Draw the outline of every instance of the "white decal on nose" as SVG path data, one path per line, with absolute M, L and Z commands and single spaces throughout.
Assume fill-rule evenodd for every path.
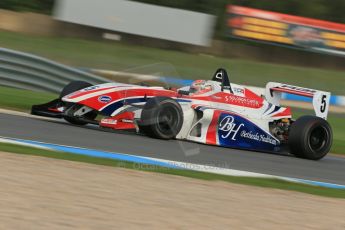
M 222 134 L 221 137 L 224 138 L 228 138 L 231 134 L 231 140 L 236 140 L 235 138 L 241 127 L 245 125 L 242 123 L 237 126 L 235 122 L 234 124 L 234 117 L 229 115 L 225 117 L 224 117 L 219 124 L 219 130 L 224 132 L 228 132 L 226 134 Z

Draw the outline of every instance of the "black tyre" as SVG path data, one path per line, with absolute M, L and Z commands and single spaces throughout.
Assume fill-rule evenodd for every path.
M 63 88 L 61 92 L 59 97 L 60 99 L 67 95 L 79 90 L 92 86 L 93 85 L 89 83 L 84 81 L 72 81 Z M 84 121 L 72 116 L 64 116 L 65 120 L 72 124 L 79 125 L 85 125 L 89 122 Z M 82 117 L 88 120 L 93 120 L 97 117 L 97 113 L 96 111 L 92 111 L 86 114 Z M 80 106 L 72 103 L 66 103 L 66 111 L 70 110 L 70 111 L 74 109 L 79 107 Z
M 61 92 L 59 97 L 60 99 L 65 96 L 74 92 L 82 89 L 85 88 L 92 86 L 92 84 L 84 81 L 72 81 L 63 88 Z
M 157 97 L 149 99 L 145 105 L 142 111 L 140 125 L 139 123 L 140 130 L 145 134 L 151 137 L 162 139 L 171 139 L 176 137 L 182 127 L 183 121 L 183 112 L 181 107 L 178 102 L 170 98 L 166 97 Z
M 289 137 L 289 144 L 290 152 L 296 156 L 302 158 L 314 160 L 318 160 L 324 157 L 330 150 L 332 143 L 333 137 L 332 130 L 328 122 L 321 118 L 314 116 L 302 116 L 294 122 L 290 128 Z

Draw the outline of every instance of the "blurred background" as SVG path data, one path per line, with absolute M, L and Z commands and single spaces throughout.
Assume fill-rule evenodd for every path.
M 344 97 L 345 93 L 345 16 L 343 12 L 345 1 L 341 0 L 278 1 L 272 0 L 251 1 L 247 0 L 177 0 L 173 1 L 153 0 L 128 1 L 124 0 L 28 0 L 24 1 L 12 0 L 1 0 L 0 5 L 0 43 L 2 48 L 0 54 L 0 106 L 25 110 L 43 98 L 52 97 L 71 79 L 89 78 L 96 84 L 109 80 L 134 82 L 144 79 L 151 79 L 169 81 L 178 84 L 186 84 L 192 79 L 210 79 L 214 71 L 220 66 L 229 70 L 231 81 L 241 84 L 262 88 L 269 81 L 283 82 L 332 92 L 330 121 L 334 127 L 335 137 L 332 152 L 345 153 Z M 311 107 L 306 99 L 286 96 L 286 104 L 299 108 L 296 113 L 310 112 Z M 29 89 L 34 92 L 18 91 L 13 88 Z

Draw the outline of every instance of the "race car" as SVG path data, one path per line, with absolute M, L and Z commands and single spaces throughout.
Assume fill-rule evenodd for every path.
M 85 125 L 89 123 L 116 130 L 127 130 L 145 134 L 150 137 L 168 140 L 175 139 L 191 141 L 211 145 L 266 152 L 279 152 L 286 149 L 297 157 L 315 160 L 323 158 L 330 150 L 332 143 L 332 130 L 326 119 L 329 107 L 330 93 L 322 91 L 280 83 L 270 82 L 266 85 L 265 95 L 259 95 L 247 88 L 230 82 L 226 69 L 220 68 L 215 73 L 212 80 L 196 80 L 191 85 L 176 89 L 170 88 L 126 84 L 120 83 L 108 83 L 97 85 L 92 85 L 83 81 L 74 81 L 64 87 L 59 98 L 45 104 L 32 106 L 31 114 L 58 118 L 62 118 L 75 125 Z M 296 120 L 292 119 L 291 109 L 280 105 L 281 93 L 288 93 L 312 98 L 315 115 L 302 116 Z

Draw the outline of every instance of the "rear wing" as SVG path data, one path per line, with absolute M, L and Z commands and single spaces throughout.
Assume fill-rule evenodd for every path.
M 266 86 L 265 93 L 266 100 L 271 103 L 279 106 L 280 104 L 281 95 L 283 92 L 286 93 L 302 96 L 312 98 L 312 102 L 315 113 L 315 115 L 324 119 L 328 119 L 327 118 L 329 107 L 330 98 L 331 94 L 328 92 L 307 88 L 285 84 L 273 82 L 269 82 Z

